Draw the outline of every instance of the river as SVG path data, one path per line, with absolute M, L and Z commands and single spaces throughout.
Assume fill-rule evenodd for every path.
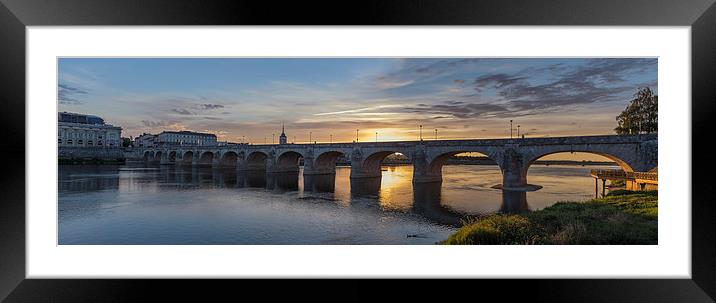
M 534 165 L 529 170 L 528 183 L 544 186 L 540 190 L 532 192 L 505 192 L 491 187 L 502 182 L 498 166 L 480 165 L 446 165 L 443 169 L 443 184 L 412 184 L 412 166 L 383 166 L 382 178 L 357 181 L 350 181 L 350 167 L 338 167 L 335 176 L 304 176 L 300 173 L 285 174 L 243 173 L 228 169 L 130 164 L 124 165 L 59 165 L 58 244 L 342 244 L 433 244 L 446 238 L 459 227 L 461 220 L 471 216 L 499 212 L 517 212 L 541 209 L 559 201 L 582 201 L 594 197 L 594 180 L 589 175 L 589 169 L 615 167 Z

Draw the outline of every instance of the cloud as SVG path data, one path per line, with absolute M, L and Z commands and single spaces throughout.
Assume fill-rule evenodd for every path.
M 521 76 L 502 74 L 487 74 L 489 75 L 480 76 L 474 80 L 475 90 L 479 92 L 483 91 L 487 88 L 493 88 L 498 89 L 518 83 L 523 81 L 528 77 Z
M 220 108 L 224 108 L 224 105 L 216 104 L 199 104 L 197 107 L 197 109 L 206 110 L 216 109 Z M 205 99 L 204 97 L 203 99 Z
M 318 116 L 331 115 L 348 114 L 352 114 L 365 112 L 369 112 L 373 113 L 377 110 L 381 110 L 387 108 L 393 108 L 401 106 L 399 105 L 377 105 L 379 106 L 368 107 L 356 109 L 329 112 L 317 113 L 313 115 Z
M 72 86 L 68 84 L 64 84 L 60 83 L 58 86 L 58 100 L 60 104 L 75 105 L 79 104 L 83 104 L 85 101 L 78 99 L 79 95 L 85 95 L 89 92 L 78 87 Z
M 171 111 L 181 115 L 196 115 L 196 113 L 190 111 L 185 109 L 172 109 Z
M 440 115 L 448 115 L 452 117 L 461 119 L 476 118 L 482 117 L 488 114 L 500 114 L 508 112 L 510 111 L 503 106 L 494 104 L 467 103 L 460 101 L 446 101 L 441 104 L 418 104 L 417 106 L 405 108 L 405 111 L 415 113 L 424 113 Z
M 592 59 L 585 65 L 568 68 L 561 66 L 551 65 L 545 68 L 531 70 L 532 74 L 547 73 L 550 80 L 540 83 L 535 83 L 527 72 L 509 74 L 501 73 L 484 75 L 476 78 L 474 82 L 474 89 L 479 93 L 491 90 L 502 99 L 513 115 L 522 115 L 562 110 L 567 106 L 613 101 L 624 97 L 627 92 L 634 91 L 638 85 L 630 84 L 623 78 L 634 73 L 642 73 L 651 68 L 655 68 L 657 59 Z

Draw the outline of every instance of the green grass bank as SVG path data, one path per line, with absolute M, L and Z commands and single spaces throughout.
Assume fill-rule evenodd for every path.
M 606 197 L 583 202 L 560 202 L 541 210 L 519 214 L 495 214 L 472 220 L 439 244 L 467 245 L 476 244 L 498 245 L 517 244 L 521 245 L 542 244 L 658 244 L 658 191 L 631 191 L 619 190 L 609 193 Z

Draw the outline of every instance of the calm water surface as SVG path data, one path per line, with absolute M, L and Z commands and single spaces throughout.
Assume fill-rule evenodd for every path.
M 536 192 L 504 192 L 490 187 L 502 182 L 498 166 L 468 165 L 450 165 L 443 167 L 443 184 L 424 184 L 412 187 L 412 166 L 383 166 L 382 178 L 357 181 L 350 181 L 350 167 L 338 167 L 335 176 L 304 176 L 300 173 L 288 174 L 238 173 L 233 169 L 152 166 L 131 164 L 116 166 L 59 166 L 59 244 L 432 244 L 446 238 L 459 227 L 462 218 L 496 212 L 516 212 L 540 209 L 563 200 L 580 201 L 594 196 L 594 181 L 589 175 L 589 169 L 606 167 L 584 166 L 531 166 L 527 182 L 544 186 Z

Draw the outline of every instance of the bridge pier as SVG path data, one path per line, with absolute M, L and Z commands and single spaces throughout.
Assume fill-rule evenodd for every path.
M 179 151 L 177 151 L 175 158 L 174 164 L 175 166 L 179 166 L 183 165 L 183 159 L 184 161 L 183 155 L 184 157 L 183 152 Z
M 194 167 L 199 166 L 200 162 L 201 153 L 197 151 L 195 151 L 192 156 L 191 163 L 192 166 Z
M 438 183 L 442 182 L 442 174 L 441 170 L 436 171 L 431 171 L 429 166 L 430 164 L 427 159 L 425 151 L 422 148 L 415 151 L 412 156 L 413 170 L 413 176 L 412 183 Z
M 507 190 L 512 189 L 525 188 L 527 185 L 527 164 L 524 155 L 516 150 L 516 148 L 511 146 L 506 146 L 506 148 L 502 155 L 502 159 L 497 159 L 499 165 L 502 171 L 503 179 L 502 188 Z
M 169 162 L 169 158 L 168 153 L 169 152 L 163 151 L 160 157 L 160 165 L 165 165 L 170 164 Z
M 220 167 L 221 165 L 221 156 L 222 156 L 220 152 L 216 152 L 214 153 L 213 154 L 212 163 L 212 167 Z

